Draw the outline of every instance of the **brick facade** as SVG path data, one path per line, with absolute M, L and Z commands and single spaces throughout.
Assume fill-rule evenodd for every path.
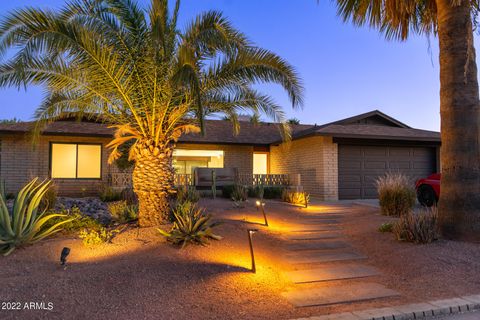
M 0 180 L 5 181 L 6 185 L 7 193 L 16 192 L 30 180 L 35 177 L 46 180 L 49 176 L 50 142 L 90 143 L 102 143 L 102 179 L 54 179 L 56 185 L 60 195 L 69 195 L 73 196 L 90 195 L 96 195 L 101 186 L 109 181 L 110 174 L 120 171 L 115 165 L 109 165 L 107 161 L 110 152 L 106 146 L 110 142 L 110 138 L 78 137 L 50 136 L 42 136 L 34 147 L 28 138 L 22 135 L 1 135 L 0 140 Z M 216 150 L 222 150 L 225 152 L 224 157 L 224 166 L 238 168 L 240 174 L 251 174 L 253 171 L 253 146 L 218 145 L 202 144 L 180 144 L 176 147 L 187 149 Z
M 109 151 L 105 146 L 111 139 L 103 138 L 79 137 L 47 136 L 42 136 L 34 147 L 32 143 L 29 139 L 21 135 L 0 136 L 1 149 L 0 150 L 0 179 L 5 181 L 7 192 L 16 192 L 27 182 L 36 177 L 43 179 L 49 179 L 50 142 L 92 143 L 102 143 L 102 179 L 55 179 L 55 184 L 60 195 L 93 195 L 97 193 L 102 184 L 108 181 L 108 177 L 111 167 L 107 163 Z
M 324 200 L 338 200 L 338 146 L 333 142 L 331 137 L 326 137 L 316 136 L 296 140 L 279 145 L 270 147 L 270 172 L 273 174 L 295 174 L 299 173 L 301 176 L 301 183 L 305 191 Z

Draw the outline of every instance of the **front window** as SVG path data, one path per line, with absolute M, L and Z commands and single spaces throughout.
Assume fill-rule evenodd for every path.
M 173 164 L 175 168 L 177 174 L 193 174 L 195 168 L 201 167 L 202 168 L 224 168 L 224 151 L 220 150 L 198 150 L 176 149 L 173 153 Z
M 54 178 L 87 179 L 97 179 L 101 178 L 101 154 L 102 146 L 99 144 L 81 144 L 59 143 L 51 143 L 51 161 L 50 165 L 51 169 L 51 177 Z
M 253 156 L 253 174 L 268 174 L 268 153 L 254 153 Z

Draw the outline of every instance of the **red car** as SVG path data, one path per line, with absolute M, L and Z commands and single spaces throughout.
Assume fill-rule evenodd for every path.
M 420 204 L 424 206 L 430 207 L 437 203 L 439 198 L 440 192 L 440 184 L 441 174 L 436 173 L 431 175 L 426 178 L 419 179 L 416 183 L 416 188 L 417 198 Z

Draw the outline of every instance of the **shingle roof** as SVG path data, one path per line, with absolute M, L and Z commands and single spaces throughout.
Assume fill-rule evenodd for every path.
M 334 125 L 329 125 L 319 128 L 313 132 L 315 134 L 340 138 L 352 138 L 375 139 L 398 140 L 410 140 L 440 142 L 440 133 L 438 132 L 417 129 L 409 128 L 404 128 L 376 125 Z
M 371 112 L 319 126 L 313 125 L 292 125 L 292 136 L 294 140 L 314 135 L 331 136 L 338 138 L 350 138 L 396 140 L 440 142 L 440 133 L 436 132 L 411 128 L 377 110 Z M 224 120 L 206 120 L 206 135 L 190 134 L 182 136 L 179 142 L 190 143 L 231 144 L 266 145 L 277 144 L 282 141 L 278 125 L 274 123 L 265 123 L 255 124 L 243 121 L 240 125 L 240 131 L 239 135 L 234 135 L 232 123 Z M 104 124 L 93 122 L 65 121 L 57 121 L 47 126 L 43 131 L 44 135 L 88 136 L 99 137 L 112 137 L 114 131 Z M 0 134 L 24 134 L 30 131 L 33 125 L 31 121 L 9 124 L 0 124 Z M 379 124 L 379 117 L 385 124 Z
M 223 120 L 207 120 L 205 126 L 206 135 L 196 134 L 190 134 L 182 136 L 179 141 L 196 143 L 227 144 L 267 145 L 273 142 L 281 139 L 281 137 L 278 125 L 273 123 L 267 123 L 253 124 L 249 122 L 241 122 L 240 127 L 240 131 L 238 135 L 233 135 L 233 126 L 231 122 Z M 92 122 L 66 121 L 57 121 L 48 125 L 41 133 L 45 135 L 87 136 L 100 137 L 113 137 L 113 130 L 104 124 Z M 0 134 L 24 134 L 30 131 L 33 126 L 33 122 L 21 122 L 10 124 L 0 124 Z M 292 130 L 293 134 L 297 133 L 313 126 L 311 125 L 293 125 Z

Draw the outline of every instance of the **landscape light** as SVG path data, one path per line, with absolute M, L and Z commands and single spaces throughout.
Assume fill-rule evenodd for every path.
M 268 222 L 264 207 L 265 207 L 265 202 L 261 201 L 258 201 L 257 199 L 256 203 L 257 207 L 257 212 L 259 207 L 261 208 L 264 219 L 264 225 L 268 227 Z
M 60 261 L 62 266 L 65 266 L 67 262 L 67 258 L 70 252 L 70 248 L 66 247 L 64 247 L 61 252 Z
M 256 273 L 256 267 L 255 263 L 253 246 L 252 237 L 253 233 L 254 233 L 259 230 L 255 229 L 248 229 L 247 231 L 248 235 L 249 243 L 251 258 L 252 265 L 251 269 L 253 273 Z

